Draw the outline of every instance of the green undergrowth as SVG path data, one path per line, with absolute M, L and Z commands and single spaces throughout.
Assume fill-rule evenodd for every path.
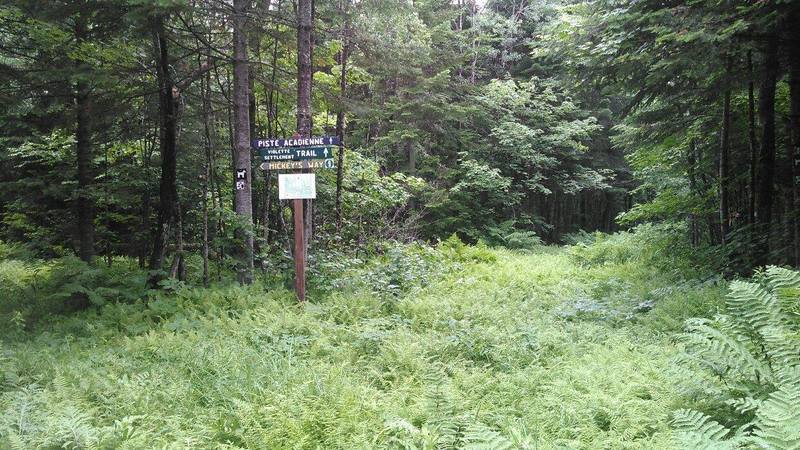
M 79 313 L 46 316 L 36 323 L 5 326 L 0 351 L 0 448 L 545 448 L 674 448 L 674 434 L 670 426 L 673 410 L 691 406 L 675 387 L 670 371 L 679 350 L 673 340 L 686 318 L 711 316 L 722 299 L 723 286 L 713 279 L 690 281 L 629 260 L 584 263 L 569 250 L 547 246 L 523 253 L 463 245 L 451 240 L 434 250 L 407 250 L 410 259 L 389 251 L 361 266 L 320 266 L 318 276 L 332 277 L 316 284 L 306 305 L 297 305 L 289 291 L 262 286 L 200 288 L 182 287 L 134 301 L 108 301 Z

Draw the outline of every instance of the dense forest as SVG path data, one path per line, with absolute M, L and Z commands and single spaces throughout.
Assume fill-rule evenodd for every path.
M 190 0 L 2 0 L 0 12 L 0 448 L 800 448 L 800 121 L 800 3 L 796 0 Z M 334 164 L 316 170 L 316 199 L 302 201 L 302 222 L 295 216 L 296 202 L 279 198 L 278 171 L 264 169 L 254 140 L 335 136 Z M 291 291 L 299 232 L 308 258 L 309 302 L 298 304 Z
M 800 107 L 797 7 L 790 2 L 635 2 L 492 1 L 486 4 L 441 2 L 340 2 L 329 3 L 227 2 L 10 2 L 2 8 L 2 197 L 2 238 L 25 243 L 44 258 L 75 252 L 86 262 L 123 256 L 138 258 L 141 266 L 183 278 L 184 253 L 202 253 L 208 264 L 267 267 L 271 258 L 287 250 L 288 203 L 276 199 L 275 175 L 260 170 L 249 143 L 253 139 L 327 134 L 340 136 L 339 169 L 319 174 L 322 196 L 309 209 L 308 237 L 313 245 L 364 245 L 381 238 L 434 241 L 454 234 L 471 243 L 481 239 L 500 244 L 535 235 L 557 244 L 577 231 L 611 231 L 645 222 L 688 223 L 688 237 L 694 245 L 719 246 L 720 257 L 739 273 L 767 263 L 798 263 L 798 118 Z M 248 190 L 234 190 L 234 170 L 248 167 Z

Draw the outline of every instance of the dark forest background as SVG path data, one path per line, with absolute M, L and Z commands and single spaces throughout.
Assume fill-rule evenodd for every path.
M 464 241 L 518 247 L 540 242 L 569 244 L 594 231 L 612 232 L 652 222 L 697 249 L 697 255 L 725 271 L 744 273 L 765 263 L 799 265 L 800 156 L 800 3 L 788 1 L 647 1 L 489 0 L 485 5 L 470 1 L 301 0 L 217 1 L 131 0 L 54 2 L 7 0 L 0 9 L 0 240 L 19 243 L 36 257 L 52 258 L 74 253 L 89 264 L 113 264 L 117 257 L 133 258 L 156 278 L 185 278 L 187 261 L 194 258 L 205 282 L 234 268 L 240 281 L 252 280 L 252 270 L 279 271 L 291 251 L 291 211 L 288 203 L 277 199 L 276 175 L 261 171 L 249 145 L 250 138 L 324 134 L 342 137 L 338 170 L 317 170 L 319 198 L 310 205 L 310 248 L 369 249 L 386 240 L 435 242 L 455 234 Z M 234 190 L 234 168 L 249 167 L 248 192 Z

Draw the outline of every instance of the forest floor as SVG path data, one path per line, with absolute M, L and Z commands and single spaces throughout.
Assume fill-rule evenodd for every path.
M 678 348 L 675 339 L 685 318 L 705 314 L 721 301 L 722 285 L 685 280 L 631 260 L 588 265 L 567 248 L 543 247 L 527 253 L 486 249 L 433 282 L 397 297 L 347 292 L 329 293 L 298 307 L 288 291 L 233 287 L 184 290 L 146 303 L 110 304 L 88 312 L 52 318 L 28 329 L 0 331 L 0 447 L 143 448 L 461 448 L 481 442 L 495 448 L 672 448 L 671 413 L 684 403 L 672 372 Z

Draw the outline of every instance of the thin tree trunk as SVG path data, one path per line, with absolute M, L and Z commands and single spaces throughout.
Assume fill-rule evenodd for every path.
M 341 230 L 342 220 L 342 191 L 343 175 L 345 159 L 345 115 L 344 100 L 346 96 L 347 80 L 347 63 L 349 56 L 349 23 L 348 8 L 349 0 L 341 0 L 344 2 L 343 13 L 345 15 L 344 22 L 342 29 L 342 48 L 339 55 L 339 61 L 341 66 L 341 70 L 339 83 L 340 91 L 340 104 L 336 120 L 336 133 L 340 142 L 338 156 L 336 180 L 335 209 L 335 221 L 337 233 Z
M 185 281 L 185 272 L 184 253 L 182 219 L 180 206 L 178 203 L 175 219 L 175 230 L 176 246 L 170 271 L 170 278 L 175 278 L 181 281 Z
M 177 126 L 176 107 L 176 100 L 173 96 L 174 83 L 170 71 L 170 63 L 167 42 L 164 32 L 163 17 L 158 17 L 154 25 L 154 42 L 158 53 L 157 64 L 157 76 L 159 84 L 160 145 L 161 157 L 161 175 L 159 193 L 160 197 L 158 226 L 153 242 L 153 248 L 149 262 L 151 276 L 148 281 L 149 287 L 155 287 L 163 277 L 162 268 L 165 257 L 168 240 L 176 216 L 177 198 L 176 172 L 177 162 L 176 130 Z
M 210 83 L 210 72 L 207 72 L 201 81 L 202 103 L 203 111 L 204 144 L 205 148 L 205 170 L 203 182 L 203 246 L 202 251 L 203 255 L 203 283 L 205 287 L 209 286 L 210 279 L 209 270 L 209 216 L 208 199 L 210 192 L 209 185 L 212 181 L 212 151 L 210 115 L 211 115 L 210 94 L 211 96 Z
M 249 0 L 233 0 L 233 20 L 234 50 L 233 73 L 234 86 L 232 95 L 234 110 L 235 134 L 235 192 L 236 206 L 235 210 L 241 221 L 237 227 L 237 279 L 242 284 L 251 284 L 253 280 L 253 257 L 251 164 L 249 102 L 249 75 L 247 51 L 246 17 Z
M 313 15 L 313 0 L 297 0 L 297 67 L 298 71 L 297 78 L 297 134 L 302 137 L 310 137 L 312 129 L 311 94 L 312 68 L 312 37 Z M 311 218 L 312 210 L 310 201 L 306 201 L 303 209 L 305 214 L 304 220 L 306 251 L 311 238 Z
M 756 222 L 758 226 L 758 231 L 765 245 L 757 245 L 758 252 L 756 260 L 756 265 L 765 265 L 768 261 L 770 234 L 774 199 L 774 181 L 776 154 L 775 131 L 775 98 L 779 64 L 778 54 L 779 43 L 777 34 L 772 34 L 765 42 L 763 75 L 759 92 L 759 114 L 761 121 L 762 129 L 761 150 L 758 165 L 758 173 L 759 179 L 757 197 Z
M 270 219 L 272 204 L 272 194 L 271 183 L 272 175 L 270 171 L 264 171 L 264 186 L 265 192 L 263 209 L 262 213 L 263 235 L 262 237 L 266 244 L 269 245 L 271 236 L 270 229 Z
M 697 190 L 696 169 L 696 145 L 693 139 L 690 143 L 688 151 L 687 168 L 687 173 L 689 184 L 690 195 L 695 195 Z M 699 236 L 697 222 L 697 218 L 694 212 L 690 212 L 688 217 L 692 247 L 696 247 L 699 243 Z
M 208 180 L 210 176 L 210 173 L 207 160 L 205 170 L 205 174 L 203 186 L 203 244 L 202 248 L 203 268 L 202 278 L 204 287 L 209 287 L 209 225 L 208 202 L 209 189 L 208 188 Z
M 721 137 L 719 163 L 720 206 L 719 206 L 721 241 L 724 246 L 727 242 L 727 237 L 730 231 L 729 214 L 729 163 L 730 149 L 731 95 L 730 80 L 726 79 L 726 88 L 724 93 Z M 732 58 L 728 55 L 726 78 L 731 77 L 732 67 Z
M 257 138 L 258 133 L 257 118 L 258 104 L 255 89 L 255 81 L 257 66 L 261 59 L 260 48 L 260 34 L 256 32 L 255 27 L 248 27 L 249 48 L 251 48 L 254 61 L 253 63 L 248 64 L 248 90 L 249 96 L 248 100 L 249 120 L 249 136 L 250 142 Z M 255 185 L 251 189 L 251 198 L 254 233 L 261 215 L 259 210 L 263 203 L 261 197 L 261 192 Z M 254 253 L 260 253 L 258 239 L 253 239 L 254 243 Z M 251 178 L 257 181 L 257 176 L 252 174 Z
M 416 147 L 412 141 L 406 141 L 405 144 L 406 149 L 405 149 L 408 156 L 408 164 L 407 169 L 408 173 L 413 175 L 416 174 L 417 164 L 417 151 Z
M 755 111 L 754 78 L 752 56 L 752 51 L 748 51 L 747 57 L 748 71 L 748 128 L 750 156 L 749 179 L 749 196 L 748 223 L 752 228 L 755 224 L 756 203 L 757 181 L 757 164 L 758 146 L 756 134 Z
M 76 146 L 78 194 L 76 203 L 77 209 L 77 219 L 79 242 L 79 257 L 86 262 L 93 265 L 94 251 L 94 201 L 90 191 L 93 183 L 92 164 L 91 123 L 91 104 L 89 84 L 85 81 L 77 81 L 76 86 L 75 104 L 76 110 Z M 86 19 L 81 14 L 75 23 L 75 37 L 79 43 L 85 41 L 88 33 Z M 79 68 L 84 65 L 79 62 Z

